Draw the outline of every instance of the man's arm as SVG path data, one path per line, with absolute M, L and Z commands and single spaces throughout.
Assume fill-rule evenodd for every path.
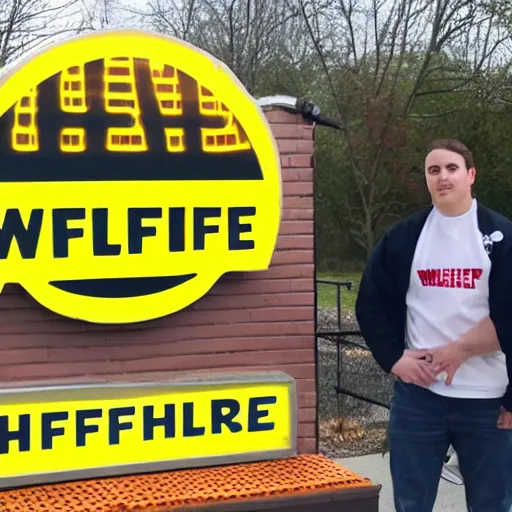
M 447 358 L 451 352 L 456 354 L 455 360 L 457 360 L 457 354 L 458 352 L 461 362 L 451 368 L 447 368 L 447 384 L 451 383 L 454 374 L 460 365 L 471 356 L 486 355 L 500 351 L 501 347 L 494 324 L 489 316 L 487 316 L 473 328 L 462 336 L 460 339 L 446 347 L 441 348 L 437 356 L 438 360 L 444 349 Z M 504 407 L 502 407 L 497 422 L 498 428 L 503 429 L 512 429 L 512 412 Z M 507 402 L 510 391 L 508 391 L 504 398 L 504 403 Z M 454 353 L 452 346 L 459 347 Z M 509 375 L 510 373 L 510 363 L 509 365 Z
M 506 361 L 509 384 L 506 392 L 502 400 L 502 404 L 506 411 L 512 412 L 512 244 L 508 238 L 512 234 L 506 233 L 507 248 L 503 250 L 497 262 L 493 264 L 492 276 L 490 282 L 490 296 L 489 298 L 490 316 L 495 328 L 500 347 L 506 357 Z
M 500 345 L 494 325 L 489 316 L 487 316 L 475 326 L 460 337 L 459 339 L 448 344 L 428 351 L 428 355 L 432 358 L 432 364 L 437 374 L 446 372 L 446 384 L 451 385 L 454 375 L 461 365 L 468 359 L 473 356 L 486 355 L 500 351 Z
M 393 282 L 385 263 L 387 235 L 383 235 L 376 245 L 363 273 L 355 306 L 356 317 L 363 337 L 374 357 L 377 362 L 385 372 L 389 373 L 398 360 L 402 357 L 405 347 L 403 341 L 399 339 L 391 320 L 386 311 L 386 299 L 392 301 Z
M 459 338 L 455 343 L 459 344 L 462 350 L 468 354 L 468 357 L 481 355 L 485 355 L 497 352 L 502 349 L 498 340 L 496 329 L 490 317 L 487 316 L 475 326 Z
M 490 352 L 494 352 L 502 350 L 505 353 L 509 380 L 512 381 L 512 354 L 510 350 L 510 339 L 506 340 L 504 344 L 500 343 L 496 329 L 490 317 L 487 317 L 474 328 L 481 330 L 477 334 L 482 336 L 482 342 L 479 344 L 468 336 L 467 347 L 469 351 L 473 347 L 474 352 L 473 355 L 484 355 Z M 502 405 L 497 424 L 498 428 L 503 429 L 512 430 L 512 393 L 510 383 L 506 392 L 502 400 Z M 512 303 L 508 305 L 512 308 Z M 502 349 L 506 346 L 505 350 Z
M 396 304 L 392 274 L 386 266 L 386 234 L 377 244 L 363 275 L 356 303 L 356 316 L 363 336 L 375 359 L 382 369 L 388 373 L 392 373 L 404 382 L 427 387 L 436 381 L 435 374 L 429 362 L 424 359 L 426 351 L 405 350 L 405 342 L 403 334 L 399 332 L 391 317 L 390 311 L 396 310 L 401 306 Z

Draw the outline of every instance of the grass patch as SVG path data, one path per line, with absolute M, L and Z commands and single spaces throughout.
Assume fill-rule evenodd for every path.
M 336 281 L 348 281 L 352 282 L 352 287 L 350 291 L 343 287 L 340 288 L 341 302 L 341 310 L 342 314 L 347 313 L 353 314 L 361 277 L 361 272 L 353 272 L 351 273 L 317 273 L 317 279 Z M 317 287 L 318 294 L 317 299 L 318 303 L 318 307 L 329 308 L 335 308 L 337 303 L 337 286 L 330 284 L 318 284 Z

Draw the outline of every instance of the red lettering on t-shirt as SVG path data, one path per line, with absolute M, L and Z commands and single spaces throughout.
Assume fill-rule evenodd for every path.
M 483 273 L 483 269 L 475 268 L 445 268 L 441 269 L 426 269 L 417 271 L 418 276 L 422 285 L 426 287 L 459 288 L 472 289 L 476 289 L 476 283 L 481 277 Z
M 472 271 L 472 286 L 471 286 L 474 290 L 475 286 L 476 288 L 475 281 L 477 281 L 481 278 L 483 271 L 482 269 L 471 269 Z

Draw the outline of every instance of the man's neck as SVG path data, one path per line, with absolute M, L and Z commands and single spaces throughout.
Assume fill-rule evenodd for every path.
M 456 204 L 439 206 L 441 205 L 435 205 L 441 214 L 447 217 L 457 217 L 463 215 L 468 212 L 471 208 L 473 204 L 473 197 L 470 196 L 469 198 L 462 202 Z

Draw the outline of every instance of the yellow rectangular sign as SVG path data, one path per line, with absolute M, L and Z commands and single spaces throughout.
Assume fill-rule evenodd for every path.
M 286 457 L 296 455 L 296 395 L 294 379 L 280 372 L 209 375 L 205 377 L 197 376 L 162 382 L 122 383 L 7 389 L 0 391 L 0 488 L 4 488 L 69 480 L 243 462 Z

